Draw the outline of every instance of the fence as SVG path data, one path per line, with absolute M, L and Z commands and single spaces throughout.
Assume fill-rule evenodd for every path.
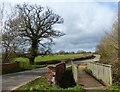
M 72 71 L 73 77 L 76 83 L 77 85 L 78 83 L 78 69 L 77 65 L 73 64 L 72 60 L 71 62 L 72 66 Z
M 102 80 L 106 85 L 112 85 L 112 72 L 111 65 L 104 64 L 92 62 L 91 62 L 87 64 L 87 69 L 90 69 L 92 72 L 93 76 L 94 76 L 98 79 Z

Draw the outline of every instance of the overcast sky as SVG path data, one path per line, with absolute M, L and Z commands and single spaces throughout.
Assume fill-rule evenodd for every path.
M 12 3 L 10 4 L 14 5 L 18 3 L 28 2 L 34 4 L 39 4 L 43 6 L 47 6 L 51 8 L 54 12 L 64 18 L 64 23 L 59 25 L 56 25 L 55 28 L 65 33 L 66 35 L 62 37 L 55 39 L 54 38 L 55 44 L 52 48 L 53 48 L 53 51 L 58 51 L 62 50 L 67 51 L 76 51 L 80 50 L 91 51 L 95 51 L 96 45 L 100 44 L 99 43 L 99 42 L 104 35 L 105 34 L 104 31 L 109 31 L 115 18 L 117 15 L 117 1 L 116 3 L 114 2 L 74 2 L 74 0 L 71 2 L 41 2 L 38 0 L 29 0 L 31 1 L 23 0 L 9 0 L 4 2 L 7 4 Z

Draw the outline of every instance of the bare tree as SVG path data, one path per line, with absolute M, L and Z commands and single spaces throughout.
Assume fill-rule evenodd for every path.
M 1 40 L 0 38 L 2 47 L 1 50 L 2 48 L 2 59 L 3 63 L 7 62 L 11 62 L 9 61 L 16 56 L 16 52 L 18 52 L 18 49 L 19 51 L 23 50 L 21 48 L 19 49 L 20 45 L 21 41 L 22 42 L 20 38 L 18 38 L 18 32 L 14 30 L 9 28 L 8 25 L 9 25 L 8 22 L 9 21 L 12 19 L 16 18 L 14 16 L 16 15 L 15 11 L 14 13 L 12 12 L 13 10 L 11 6 L 10 7 L 9 5 L 10 9 L 8 14 L 7 11 L 4 2 L 0 7 L 0 20 L 1 18 L 0 26 L 1 30 L 0 28 L 1 34 Z
M 119 56 L 118 50 L 119 52 L 119 44 L 120 42 L 118 41 L 119 39 L 118 38 L 118 34 L 120 30 L 118 30 L 118 20 L 115 20 L 115 23 L 113 24 L 111 32 L 107 33 L 109 32 L 106 32 L 106 36 L 102 39 L 100 44 L 97 46 L 99 54 L 101 55 L 101 59 L 100 62 L 101 62 L 113 65 L 113 69 L 114 79 L 117 83 L 119 79 L 120 81 L 120 71 L 119 73 L 120 69 L 120 63 L 119 58 L 118 54 Z
M 58 37 L 65 35 L 59 31 L 55 30 L 54 30 L 53 26 L 54 24 L 58 24 L 63 23 L 63 18 L 62 18 L 58 15 L 54 13 L 49 8 L 45 8 L 37 5 L 21 4 L 23 5 L 18 5 L 16 6 L 17 12 L 16 16 L 8 21 L 7 26 L 8 29 L 9 27 L 9 30 L 15 30 L 13 31 L 18 32 L 19 36 L 20 37 L 25 40 L 24 43 L 28 42 L 29 45 L 30 43 L 30 48 L 29 50 L 30 54 L 28 58 L 29 58 L 31 64 L 34 64 L 34 60 L 36 56 L 37 56 L 39 52 L 38 53 L 38 48 L 43 48 L 41 49 L 48 48 L 45 46 L 51 46 L 49 45 L 53 44 L 53 39 L 51 38 Z
M 17 37 L 18 35 L 18 33 L 17 33 L 12 30 L 3 29 L 5 30 L 3 34 L 2 35 L 2 44 L 3 48 L 2 51 L 3 55 L 2 53 L 2 59 L 3 63 L 8 62 L 12 61 L 10 60 L 12 59 L 18 56 L 17 55 L 18 51 L 20 54 L 22 50 L 23 53 L 23 49 L 21 47 L 20 49 L 21 43 L 22 42 L 24 41 Z

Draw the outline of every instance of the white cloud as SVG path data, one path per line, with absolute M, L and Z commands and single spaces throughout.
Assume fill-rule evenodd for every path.
M 17 3 L 30 2 L 34 3 L 34 2 L 38 3 L 43 2 L 73 2 L 73 0 L 0 0 L 3 2 L 8 2 Z M 120 0 L 74 0 L 74 2 L 118 2 Z
M 33 0 L 31 0 L 29 1 L 31 3 L 35 3 L 40 4 L 43 6 L 47 6 L 51 8 L 54 12 L 58 14 L 62 17 L 64 18 L 64 23 L 61 25 L 57 25 L 55 29 L 57 29 L 61 30 L 61 31 L 66 33 L 66 35 L 55 40 L 56 45 L 54 47 L 53 45 L 53 50 L 56 51 L 64 50 L 69 51 L 85 50 L 94 51 L 96 46 L 99 42 L 102 37 L 103 37 L 105 29 L 106 30 L 110 30 L 110 28 L 112 24 L 115 17 L 115 10 L 111 8 L 113 8 L 112 3 L 110 5 L 106 3 L 101 4 L 96 2 L 74 2 L 76 1 L 72 2 L 63 3 L 61 2 L 39 2 L 42 0 L 37 0 L 33 2 Z M 19 3 L 23 2 L 23 1 L 23 0 L 13 0 L 15 1 L 11 0 L 7 0 L 14 3 L 13 4 Z M 26 2 L 28 2 L 27 0 L 24 0 L 25 3 Z M 63 1 L 65 0 L 61 0 Z
M 102 37 L 103 37 L 104 33 L 104 31 L 109 31 L 115 17 L 115 11 L 111 10 L 111 7 L 106 6 L 98 3 L 69 3 L 63 4 L 64 3 L 55 6 L 51 6 L 52 9 L 63 17 L 65 21 L 62 27 L 66 34 L 65 36 L 60 38 L 56 40 L 55 39 L 56 45 L 54 46 L 54 50 L 59 51 L 59 50 L 76 51 L 81 49 L 86 50 L 94 51 L 96 46 L 99 42 Z

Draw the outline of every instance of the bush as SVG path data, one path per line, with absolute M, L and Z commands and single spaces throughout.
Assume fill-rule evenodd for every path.
M 107 64 L 111 64 L 112 65 L 113 75 L 113 81 L 118 85 L 120 85 L 120 71 L 119 73 L 120 69 L 120 60 L 118 55 L 120 54 L 118 53 L 120 49 L 119 48 L 118 46 L 120 43 L 118 40 L 118 32 L 119 30 L 120 31 L 119 29 L 118 31 L 118 24 L 118 20 L 116 20 L 112 27 L 112 28 L 111 32 L 108 33 L 107 31 L 105 36 L 101 41 L 101 42 L 97 47 L 97 52 L 101 55 L 100 62 Z

